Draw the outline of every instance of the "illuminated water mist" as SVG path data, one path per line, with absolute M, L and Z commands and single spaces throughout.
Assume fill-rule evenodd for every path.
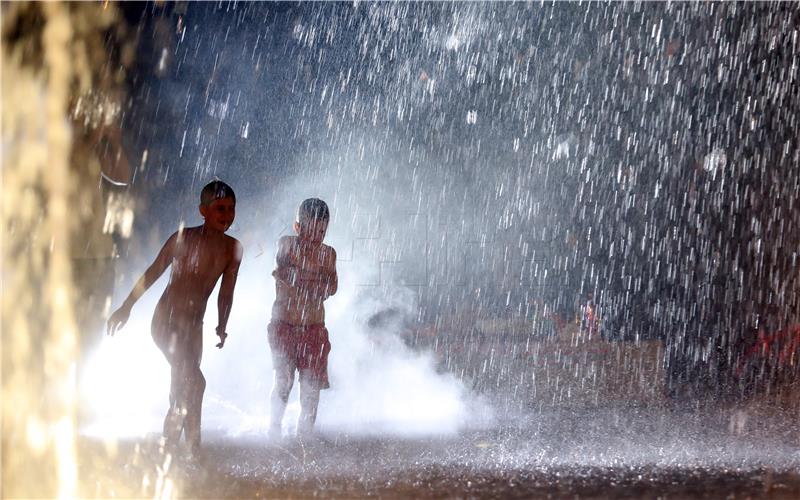
M 452 433 L 464 427 L 471 408 L 465 388 L 452 375 L 437 373 L 430 356 L 412 352 L 388 331 L 380 344 L 367 337 L 364 325 L 354 320 L 356 288 L 343 283 L 338 296 L 329 302 L 328 323 L 334 348 L 329 362 L 333 389 L 323 394 L 318 424 L 321 430 L 359 434 L 405 434 Z M 268 311 L 274 295 L 269 276 L 268 265 L 257 270 L 244 265 L 237 291 L 236 314 L 230 322 L 231 337 L 223 350 L 209 349 L 214 340 L 213 331 L 206 328 L 203 367 L 208 383 L 204 407 L 204 429 L 234 436 L 265 434 L 268 426 L 268 396 L 272 383 L 272 367 L 265 334 Z M 127 437 L 159 432 L 167 404 L 169 368 L 149 336 L 149 321 L 159 287 L 155 287 L 136 307 L 125 330 L 113 338 L 105 339 L 91 357 L 83 373 L 82 393 L 88 418 L 84 433 L 106 437 Z M 299 411 L 296 388 L 284 422 L 293 422 Z M 216 319 L 216 310 L 210 306 L 206 316 L 206 326 Z
M 797 131 L 800 12 L 793 3 L 700 3 L 298 2 L 29 4 L 3 3 L 3 222 L 10 243 L 3 246 L 3 452 L 3 496 L 230 497 L 392 496 L 520 497 L 800 496 L 800 282 L 795 249 L 800 245 L 800 148 Z M 108 339 L 100 326 L 176 227 L 199 224 L 197 190 L 216 176 L 237 190 L 237 221 L 231 231 L 246 247 L 224 349 L 215 350 L 216 295 L 211 295 L 204 326 L 204 463 L 162 450 L 158 439 L 168 403 L 169 367 L 150 337 L 150 320 L 166 276 L 137 303 L 127 327 Z M 298 202 L 312 195 L 327 200 L 333 215 L 327 242 L 337 249 L 341 291 L 326 303 L 332 387 L 320 401 L 317 442 L 266 442 L 272 369 L 266 333 L 273 298 L 274 243 L 290 230 Z M 291 436 L 299 408 L 295 385 L 283 430 Z M 87 234 L 70 234 L 70 220 Z M 67 255 L 62 238 L 77 242 Z
M 417 305 L 409 294 L 389 296 L 379 287 L 366 286 L 378 271 L 364 261 L 339 262 L 340 287 L 338 294 L 326 302 L 326 323 L 331 334 L 332 350 L 329 363 L 332 389 L 322 394 L 317 427 L 323 432 L 359 435 L 402 435 L 449 434 L 468 427 L 481 428 L 493 420 L 490 407 L 452 375 L 438 371 L 430 353 L 412 351 L 398 337 L 397 325 L 388 324 L 378 329 L 368 327 L 369 318 L 386 309 L 413 316 Z M 269 421 L 269 392 L 272 386 L 272 365 L 265 333 L 274 296 L 274 283 L 270 273 L 274 267 L 274 244 L 281 232 L 236 231 L 243 223 L 237 223 L 231 232 L 247 246 L 237 285 L 234 309 L 229 325 L 230 336 L 223 350 L 213 349 L 216 310 L 213 293 L 205 318 L 203 370 L 207 381 L 203 415 L 205 431 L 217 434 L 256 437 L 265 435 Z M 108 437 L 126 437 L 159 432 L 162 416 L 167 408 L 169 368 L 149 336 L 150 315 L 167 279 L 163 276 L 136 306 L 126 327 L 115 338 L 106 338 L 91 356 L 82 375 L 82 392 L 87 418 L 84 433 Z M 282 219 L 260 221 L 263 226 L 279 228 L 288 224 L 302 193 L 287 193 Z M 285 432 L 291 434 L 299 409 L 296 384 L 284 421 Z M 347 241 L 347 230 L 337 226 L 336 207 L 333 203 L 334 217 L 327 241 Z M 312 182 L 311 191 L 326 182 Z

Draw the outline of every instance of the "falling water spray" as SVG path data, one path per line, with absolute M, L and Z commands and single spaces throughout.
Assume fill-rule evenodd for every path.
M 53 2 L 38 4 L 3 4 L 2 97 L 3 170 L 2 191 L 3 242 L 2 347 L 3 418 L 2 435 L 2 497 L 73 497 L 79 494 L 76 444 L 78 336 L 78 324 L 75 313 L 76 291 L 72 265 L 72 251 L 77 227 L 85 222 L 78 214 L 87 192 L 98 183 L 89 176 L 85 165 L 71 165 L 71 157 L 77 136 L 69 115 L 75 92 L 90 91 L 94 65 L 103 65 L 103 60 L 93 60 L 88 51 L 103 43 L 100 35 L 115 19 L 115 7 L 87 4 L 79 6 Z

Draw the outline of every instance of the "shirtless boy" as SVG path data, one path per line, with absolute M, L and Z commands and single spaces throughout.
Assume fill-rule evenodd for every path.
M 328 226 L 330 216 L 328 207 L 324 201 L 314 198 L 303 201 L 299 208 L 294 228 L 297 236 L 284 236 L 279 240 L 276 259 L 277 267 L 272 274 L 276 281 L 276 298 L 272 311 L 272 319 L 267 331 L 275 373 L 274 385 L 271 396 L 271 415 L 270 436 L 280 437 L 282 419 L 295 376 L 295 371 L 299 372 L 301 411 L 297 427 L 298 436 L 302 437 L 310 434 L 314 426 L 321 389 L 329 388 L 327 360 L 330 349 L 328 333 L 324 325 L 324 311 L 323 302 L 337 292 L 338 280 L 335 266 L 336 254 L 333 248 L 322 243 Z
M 201 406 L 206 383 L 200 368 L 202 352 L 202 325 L 207 302 L 221 275 L 222 281 L 218 297 L 218 321 L 216 331 L 221 340 L 217 347 L 222 348 L 227 337 L 226 328 L 232 304 L 234 289 L 243 252 L 241 244 L 235 239 L 224 234 L 234 221 L 236 198 L 231 187 L 220 181 L 213 181 L 205 186 L 201 193 L 199 210 L 204 219 L 203 226 L 180 229 L 167 240 L 155 260 L 138 281 L 122 305 L 108 319 L 108 332 L 111 336 L 127 322 L 133 305 L 150 286 L 172 265 L 169 281 L 155 309 L 151 325 L 152 338 L 171 366 L 170 407 L 164 421 L 163 434 L 168 447 L 175 447 L 184 433 L 192 454 L 198 453 L 201 442 Z

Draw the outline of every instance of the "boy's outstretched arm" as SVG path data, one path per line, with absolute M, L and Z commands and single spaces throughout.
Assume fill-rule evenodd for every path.
M 112 335 L 124 326 L 128 319 L 132 308 L 135 303 L 141 296 L 163 273 L 170 264 L 173 257 L 178 233 L 176 231 L 164 244 L 156 258 L 137 282 L 121 306 L 115 311 L 110 316 L 107 323 L 107 334 Z
M 227 336 L 226 329 L 233 301 L 234 290 L 243 253 L 243 246 L 237 241 L 234 242 L 234 254 L 229 264 L 223 273 L 218 298 L 218 325 L 216 329 L 216 333 L 220 338 L 220 342 L 215 346 L 221 348 L 223 347 Z

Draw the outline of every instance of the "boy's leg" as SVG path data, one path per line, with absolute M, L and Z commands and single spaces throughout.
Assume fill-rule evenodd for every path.
M 157 345 L 170 365 L 170 385 L 169 400 L 170 404 L 163 423 L 163 436 L 168 447 L 178 446 L 183 429 L 183 421 L 182 402 L 186 381 L 183 356 L 178 344 L 178 336 L 170 324 L 160 325 L 154 317 L 153 337 Z
M 312 433 L 316 419 L 319 400 L 321 390 L 329 387 L 327 368 L 327 361 L 330 350 L 330 344 L 328 340 L 328 333 L 323 325 L 314 325 L 305 328 L 303 333 L 304 339 L 304 350 L 303 367 L 300 371 L 300 396 L 301 410 L 298 421 L 297 430 L 298 436 L 307 436 Z
M 183 417 L 181 409 L 181 396 L 184 391 L 185 381 L 183 366 L 182 352 L 179 348 L 179 329 L 169 311 L 160 303 L 156 307 L 151 325 L 151 334 L 155 343 L 164 356 L 170 366 L 170 377 L 169 408 L 164 419 L 163 428 L 163 437 L 168 448 L 177 446 L 183 430 Z
M 168 448 L 177 446 L 184 431 L 188 443 L 193 450 L 200 445 L 200 422 L 202 399 L 206 384 L 199 367 L 202 354 L 202 326 L 191 329 L 182 324 L 182 331 L 171 331 L 167 342 L 163 342 L 164 337 L 157 338 L 157 344 L 170 364 L 171 370 L 170 397 L 170 407 L 164 420 L 163 433 Z
M 297 428 L 297 435 L 302 437 L 311 435 L 316 419 L 320 394 L 320 385 L 307 370 L 302 370 L 300 377 L 300 397 L 301 411 L 298 419 Z
M 181 393 L 183 392 L 184 381 L 184 377 L 180 362 L 165 352 L 165 355 L 170 363 L 170 392 L 169 397 L 170 405 L 164 420 L 163 427 L 163 436 L 168 446 L 176 446 L 179 441 L 183 427 L 183 423 L 182 412 L 180 408 Z
M 187 374 L 186 393 L 186 411 L 184 423 L 184 429 L 187 443 L 193 453 L 198 452 L 201 444 L 201 426 L 202 404 L 203 397 L 206 386 L 206 381 L 200 369 L 199 365 L 188 366 Z
M 200 369 L 200 365 L 202 357 L 202 323 L 191 330 L 185 346 L 185 370 L 184 429 L 186 440 L 192 452 L 198 452 L 201 442 L 201 420 L 203 396 L 206 386 L 206 381 Z
M 281 425 L 294 380 L 294 366 L 287 361 L 275 363 L 274 376 L 274 383 L 271 395 L 271 417 L 269 434 L 275 437 L 279 437 L 281 433 Z

